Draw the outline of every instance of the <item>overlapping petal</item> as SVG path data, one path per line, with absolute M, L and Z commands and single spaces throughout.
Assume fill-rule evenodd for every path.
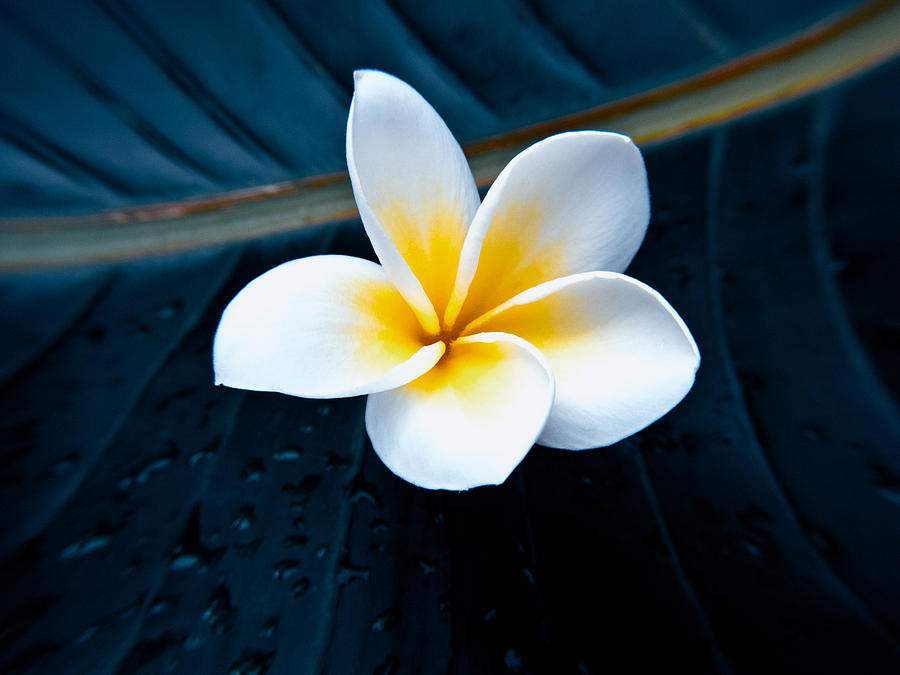
M 634 433 L 661 417 L 679 402 L 691 388 L 700 359 L 698 348 L 681 318 L 659 293 L 642 283 L 625 275 L 607 272 L 594 272 L 574 275 L 543 284 L 526 291 L 472 325 L 471 330 L 512 332 L 535 346 L 545 356 L 556 378 L 557 400 L 538 442 L 552 447 L 579 449 L 608 445 Z
M 554 380 L 544 357 L 531 345 L 516 336 L 494 333 L 484 333 L 456 340 L 438 365 L 422 377 L 404 387 L 371 395 L 366 409 L 366 426 L 375 451 L 392 472 L 421 487 L 464 490 L 475 486 L 502 483 L 532 446 L 542 429 L 554 399 Z
M 225 309 L 215 337 L 213 354 L 216 383 L 256 391 L 272 391 L 312 398 L 350 396 L 389 389 L 406 384 L 429 370 L 445 352 L 443 342 L 430 344 L 413 312 L 388 279 L 380 266 L 364 259 L 330 255 L 305 258 L 284 263 L 250 282 Z
M 649 218 L 649 197 L 645 168 L 640 152 L 627 137 L 612 133 L 587 131 L 558 134 L 535 144 L 516 156 L 498 177 L 479 208 L 466 237 L 452 299 L 444 323 L 463 325 L 528 288 L 560 277 L 593 270 L 624 271 L 644 237 Z
M 394 77 L 375 70 L 355 72 L 355 90 L 347 129 L 347 157 L 352 186 L 364 225 L 377 254 L 389 277 L 408 301 L 428 331 L 436 333 L 454 283 L 459 255 L 467 230 L 480 202 L 477 188 L 461 148 L 434 109 L 412 87 Z

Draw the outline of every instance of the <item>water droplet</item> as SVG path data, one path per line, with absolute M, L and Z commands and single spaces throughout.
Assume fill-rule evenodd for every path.
M 198 451 L 192 454 L 187 460 L 188 464 L 192 466 L 202 460 L 214 457 L 216 454 L 221 441 L 221 436 L 217 436 L 214 440 L 207 444 Z
M 747 540 L 743 539 L 739 539 L 738 542 L 745 550 L 756 557 L 760 557 L 762 554 L 761 550 L 753 543 Z
M 230 630 L 235 622 L 238 612 L 237 608 L 231 604 L 230 593 L 224 584 L 214 589 L 202 614 L 201 619 L 213 634 L 221 634 Z
M 322 559 L 327 553 L 327 546 L 320 546 L 315 552 L 315 557 L 318 559 Z
M 529 568 L 525 567 L 527 568 L 523 568 L 523 575 L 526 579 L 533 587 L 536 583 L 533 575 Z
M 323 479 L 321 475 L 315 474 L 311 474 L 294 483 L 285 483 L 282 487 L 282 491 L 290 497 L 299 498 L 303 498 L 305 502 L 316 489 L 321 484 Z
M 737 514 L 737 519 L 747 530 L 755 535 L 755 539 L 762 541 L 770 539 L 770 534 L 768 528 L 768 523 L 770 520 L 770 516 L 768 512 L 759 506 L 752 503 Z
M 74 542 L 67 546 L 62 552 L 60 557 L 63 559 L 69 559 L 83 556 L 101 549 L 107 546 L 111 540 L 110 536 L 103 534 L 96 534 Z
M 217 563 L 224 554 L 226 548 L 213 549 L 205 547 L 200 543 L 199 520 L 199 503 L 195 503 L 187 522 L 171 552 L 170 568 L 174 570 L 183 570 L 198 566 L 204 571 L 209 565 Z
M 78 453 L 67 453 L 57 459 L 48 466 L 48 471 L 55 474 L 63 473 L 69 470 L 81 457 Z
M 276 580 L 287 580 L 295 576 L 299 573 L 300 564 L 298 560 L 287 559 L 279 562 L 273 565 L 273 578 Z
M 165 320 L 171 318 L 183 308 L 183 301 L 177 298 L 175 298 L 159 308 L 156 313 L 158 318 Z
M 248 504 L 239 509 L 233 516 L 232 524 L 232 528 L 239 531 L 250 529 L 253 525 L 255 521 L 255 514 L 253 505 Z
M 170 568 L 174 570 L 183 570 L 188 569 L 194 566 L 199 562 L 199 558 L 197 555 L 190 553 L 181 553 L 175 555 L 170 562 Z
M 333 451 L 326 451 L 322 457 L 322 460 L 325 465 L 325 469 L 330 472 L 348 468 L 352 465 L 352 461 L 350 458 Z
M 334 410 L 334 406 L 330 404 L 324 404 L 317 407 L 315 411 L 318 415 L 322 417 L 326 417 L 330 415 Z
M 781 550 L 769 531 L 770 514 L 764 509 L 758 505 L 751 503 L 737 515 L 738 521 L 753 535 L 745 538 L 739 537 L 736 540 L 737 545 L 754 556 L 761 557 L 767 561 L 772 562 L 781 557 Z
M 295 518 L 293 522 L 293 527 L 297 529 L 302 529 L 305 525 L 305 521 L 304 517 L 300 516 L 300 517 Z
M 413 563 L 425 574 L 431 574 L 435 572 L 437 564 L 433 559 L 430 559 L 423 556 L 414 556 L 409 561 Z
M 496 618 L 497 611 L 494 607 L 487 612 L 483 618 L 484 622 L 490 622 Z
M 90 626 L 83 631 L 75 638 L 74 643 L 79 644 L 84 643 L 90 639 L 101 629 L 102 625 L 101 623 L 97 623 Z
M 448 614 L 452 607 L 452 601 L 449 593 L 446 593 L 439 598 L 439 611 L 443 614 Z
M 260 480 L 265 470 L 265 466 L 262 459 L 257 457 L 247 461 L 241 473 L 241 478 L 248 482 L 255 482 Z
M 303 577 L 296 582 L 292 585 L 291 590 L 292 594 L 295 599 L 301 597 L 308 589 L 310 585 L 309 578 Z
M 813 525 L 806 524 L 803 528 L 810 540 L 823 556 L 830 561 L 835 562 L 839 560 L 842 556 L 842 551 L 840 546 L 836 540 L 826 532 Z
M 149 615 L 157 615 L 167 611 L 177 604 L 178 600 L 177 596 L 167 596 L 163 597 L 160 597 L 151 604 L 148 611 Z
M 371 521 L 370 526 L 373 534 L 377 536 L 386 532 L 389 528 L 388 523 L 382 519 L 375 519 Z
M 870 475 L 870 479 L 876 490 L 877 494 L 886 500 L 894 504 L 900 505 L 900 476 L 895 473 L 889 468 L 878 462 L 870 461 L 865 465 Z
M 188 636 L 183 643 L 183 649 L 186 651 L 192 651 L 202 646 L 208 642 L 209 637 L 206 632 L 199 632 Z
M 260 637 L 267 638 L 271 637 L 276 631 L 279 625 L 279 619 L 276 617 L 272 617 L 265 622 L 262 626 L 260 630 Z
M 357 473 L 346 487 L 346 493 L 354 504 L 364 501 L 368 502 L 374 506 L 381 506 L 381 502 L 374 485 L 364 479 L 361 473 Z
M 504 662 L 508 669 L 512 672 L 518 673 L 523 671 L 523 658 L 513 649 L 509 649 L 504 656 Z
M 272 457 L 274 461 L 278 462 L 293 461 L 300 459 L 303 450 L 298 446 L 293 444 L 286 446 L 283 450 L 274 452 Z
M 391 630 L 399 625 L 402 617 L 400 610 L 395 604 L 374 619 L 371 623 L 372 631 L 381 632 Z
M 143 604 L 144 596 L 142 593 L 137 600 L 121 610 L 118 614 L 118 620 L 127 620 L 137 615 Z
M 302 547 L 306 545 L 309 541 L 308 537 L 301 535 L 294 535 L 283 538 L 283 543 L 286 548 L 291 549 Z
M 268 671 L 275 657 L 275 652 L 265 652 L 245 650 L 237 661 L 230 666 L 229 675 L 265 675 Z
M 136 472 L 121 479 L 118 484 L 119 489 L 126 489 L 133 485 L 141 485 L 146 483 L 153 473 L 160 471 L 170 465 L 177 455 L 177 451 L 173 449 L 147 463 Z
M 311 425 L 307 424 L 305 425 L 301 425 L 299 428 L 300 431 L 307 434 L 312 432 L 313 430 L 314 432 L 314 427 Z
M 337 579 L 340 587 L 356 579 L 368 581 L 370 577 L 370 567 L 358 566 L 352 564 L 346 557 L 341 563 L 338 570 Z
M 126 577 L 138 569 L 143 561 L 143 559 L 138 557 L 130 559 L 127 564 L 124 565 L 119 573 L 124 577 Z

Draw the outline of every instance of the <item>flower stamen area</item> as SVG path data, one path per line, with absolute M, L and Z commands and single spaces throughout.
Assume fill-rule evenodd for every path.
M 449 328 L 444 328 L 437 334 L 436 338 L 444 343 L 449 350 L 451 344 L 457 340 L 460 336 L 460 331 L 453 327 Z
M 432 344 L 437 341 L 444 342 L 445 350 L 439 362 L 446 362 L 450 354 L 454 344 L 462 335 L 462 331 L 454 326 L 448 327 L 444 326 L 438 333 L 429 335 L 428 340 Z

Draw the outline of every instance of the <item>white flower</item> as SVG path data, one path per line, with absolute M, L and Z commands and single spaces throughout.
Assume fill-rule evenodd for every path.
M 649 218 L 649 197 L 641 153 L 626 136 L 590 131 L 558 134 L 532 146 L 512 159 L 481 202 L 462 150 L 433 108 L 406 83 L 378 71 L 357 71 L 347 131 L 347 159 L 354 193 L 365 229 L 382 264 L 340 255 L 315 256 L 284 263 L 250 282 L 225 309 L 213 346 L 217 384 L 315 398 L 367 395 L 366 426 L 375 451 L 391 471 L 410 482 L 428 488 L 462 489 L 503 482 L 535 442 L 572 450 L 608 445 L 636 432 L 669 411 L 691 389 L 700 356 L 690 332 L 672 307 L 654 290 L 623 273 L 643 239 Z

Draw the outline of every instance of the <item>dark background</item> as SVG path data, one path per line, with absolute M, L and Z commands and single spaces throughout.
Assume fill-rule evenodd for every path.
M 674 411 L 644 431 L 610 448 L 576 453 L 535 447 L 503 486 L 458 493 L 423 491 L 389 474 L 369 447 L 362 419 L 364 399 L 316 401 L 212 387 L 210 345 L 222 308 L 245 283 L 281 261 L 328 251 L 373 257 L 358 220 L 253 242 L 115 264 L 0 276 L 0 671 L 15 673 L 591 673 L 684 670 L 691 673 L 900 672 L 900 337 L 898 187 L 900 183 L 900 64 L 895 62 L 798 102 L 645 150 L 653 209 L 650 232 L 628 272 L 660 291 L 686 320 L 704 356 L 694 389 Z M 600 4 L 511 0 L 422 6 L 406 1 L 319 4 L 258 1 L 251 3 L 11 3 L 0 4 L 0 209 L 4 215 L 78 214 L 343 169 L 344 128 L 354 66 L 383 67 L 419 87 L 463 141 L 584 108 L 697 72 L 805 28 L 849 2 L 692 2 Z

